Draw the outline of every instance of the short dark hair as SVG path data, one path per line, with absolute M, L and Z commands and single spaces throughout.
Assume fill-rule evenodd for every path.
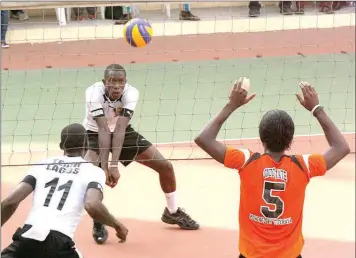
M 80 124 L 76 123 L 69 125 L 62 129 L 61 133 L 61 137 L 60 148 L 65 151 L 70 152 L 77 151 L 86 147 L 87 141 L 87 136 L 85 128 Z
M 267 112 L 262 118 L 259 125 L 259 133 L 260 139 L 264 145 L 266 149 L 272 152 L 281 152 L 290 149 L 292 142 L 295 130 L 294 123 L 290 115 L 285 111 L 275 109 L 277 110 L 272 110 Z
M 104 78 L 106 78 L 112 76 L 111 74 L 117 72 L 124 72 L 124 73 L 126 77 L 126 72 L 123 66 L 122 66 L 118 64 L 112 64 L 108 66 L 107 66 L 104 73 Z

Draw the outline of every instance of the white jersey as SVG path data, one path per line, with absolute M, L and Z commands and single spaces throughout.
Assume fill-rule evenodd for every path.
M 50 230 L 58 231 L 73 239 L 74 234 L 83 214 L 84 208 L 84 200 L 87 189 L 91 188 L 95 188 L 102 191 L 106 179 L 104 171 L 100 168 L 90 163 L 81 163 L 86 161 L 80 157 L 59 156 L 47 159 L 37 164 L 49 164 L 47 165 L 35 165 L 30 168 L 23 181 L 28 183 L 34 186 L 34 192 L 31 210 L 25 223 L 33 227 L 21 236 L 42 241 L 46 238 Z
M 93 118 L 98 117 L 105 116 L 107 119 L 108 126 L 111 132 L 115 131 L 115 127 L 120 114 L 130 118 L 132 116 L 139 98 L 139 91 L 135 88 L 127 83 L 126 84 L 121 98 L 112 102 L 105 93 L 105 87 L 103 82 L 97 82 L 88 88 L 85 93 L 86 97 L 86 113 L 83 124 L 86 129 L 91 131 L 98 132 L 98 127 L 96 122 Z

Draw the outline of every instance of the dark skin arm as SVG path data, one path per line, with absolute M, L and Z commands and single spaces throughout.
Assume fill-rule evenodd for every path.
M 216 140 L 216 138 L 222 126 L 231 114 L 236 110 L 232 105 L 226 104 L 224 108 L 206 125 L 200 133 L 195 139 L 195 143 L 202 149 L 206 152 L 214 159 L 219 162 L 223 164 L 225 156 L 226 150 L 226 146 L 220 142 Z
M 113 136 L 112 145 L 112 160 L 111 164 L 115 166 L 119 165 L 118 164 L 120 155 L 122 150 L 122 146 L 124 141 L 125 136 L 126 128 L 130 120 L 128 117 L 120 116 L 117 121 Z
M 3 226 L 11 217 L 15 212 L 20 203 L 29 195 L 33 192 L 33 190 L 32 186 L 27 183 L 23 182 L 21 182 L 11 194 L 1 202 L 1 226 Z
M 326 164 L 328 170 L 333 167 L 347 155 L 350 153 L 350 148 L 348 144 L 338 128 L 336 126 L 323 109 L 318 111 L 315 115 L 323 130 L 326 138 L 329 144 L 330 148 L 323 153 L 323 156 L 325 160 Z
M 326 138 L 329 144 L 330 148 L 323 153 L 326 164 L 328 170 L 332 168 L 348 154 L 350 153 L 350 148 L 348 144 L 338 128 L 337 127 L 322 108 L 317 108 L 314 113 L 314 115 L 320 124 L 324 132 Z M 297 93 L 297 97 L 302 106 L 306 108 L 307 110 L 312 111 L 315 106 L 319 104 L 318 95 L 314 88 L 309 83 L 305 82 L 301 82 L 300 85 L 302 91 L 303 97 Z
M 89 215 L 93 218 L 93 220 L 109 226 L 115 229 L 117 237 L 121 239 L 121 243 L 125 242 L 128 232 L 127 228 L 114 217 L 110 214 L 108 210 L 102 202 L 103 198 L 103 195 L 101 191 L 97 189 L 92 188 L 87 190 L 85 197 L 85 209 Z
M 108 177 L 110 184 L 111 187 L 115 187 L 120 177 L 120 174 L 118 169 L 118 165 L 119 159 L 124 141 L 125 136 L 126 128 L 130 120 L 129 118 L 122 116 L 120 116 L 117 121 L 114 132 L 113 131 L 112 148 L 112 160 L 110 163 Z
M 223 164 L 225 159 L 226 147 L 225 145 L 217 141 L 216 138 L 221 128 L 221 127 L 233 112 L 243 105 L 246 104 L 255 97 L 255 93 L 247 97 L 247 91 L 249 87 L 249 80 L 240 78 L 238 81 L 236 81 L 230 94 L 228 102 L 222 110 L 204 127 L 200 133 L 195 139 L 195 143 L 217 161 Z M 244 84 L 245 81 L 248 85 Z
M 98 126 L 98 135 L 99 141 L 100 155 L 99 153 L 101 165 L 102 169 L 105 171 L 106 175 L 108 171 L 108 166 L 109 154 L 111 146 L 111 134 L 105 117 L 97 117 L 99 118 L 95 118 L 95 120 Z

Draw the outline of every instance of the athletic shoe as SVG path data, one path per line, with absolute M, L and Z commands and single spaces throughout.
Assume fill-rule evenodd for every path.
M 167 208 L 166 207 L 162 215 L 161 219 L 164 223 L 172 225 L 177 225 L 181 228 L 187 230 L 195 230 L 199 229 L 199 224 L 190 217 L 183 209 L 179 208 L 178 209 L 176 213 L 172 214 L 169 212 Z
M 93 231 L 92 235 L 94 239 L 97 244 L 103 244 L 107 241 L 109 234 L 105 226 L 98 222 L 94 222 Z
M 5 41 L 1 41 L 1 48 L 9 48 L 9 44 Z
M 179 19 L 181 20 L 196 21 L 200 21 L 200 18 L 198 16 L 194 15 L 189 11 L 182 11 L 184 10 L 180 11 L 180 14 Z

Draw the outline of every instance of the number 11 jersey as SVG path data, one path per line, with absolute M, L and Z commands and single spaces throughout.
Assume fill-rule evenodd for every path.
M 242 149 L 227 148 L 225 156 L 224 165 L 230 168 L 239 170 L 240 180 L 241 180 L 240 189 L 239 226 L 240 226 L 239 237 L 239 252 L 246 257 L 266 257 L 291 258 L 299 256 L 302 250 L 304 243 L 302 232 L 302 225 L 303 209 L 306 187 L 310 179 L 315 176 L 320 176 L 324 175 L 327 169 L 323 156 L 319 154 L 307 155 L 299 155 L 283 156 L 279 162 L 275 162 L 268 154 L 264 154 L 254 153 L 248 150 Z
M 80 157 L 76 157 L 60 156 L 46 159 L 31 167 L 22 181 L 31 185 L 34 189 L 32 204 L 26 223 L 41 232 L 31 232 L 32 228 L 22 236 L 42 241 L 38 238 L 45 238 L 51 229 L 62 233 L 73 239 L 74 234 L 83 214 L 85 195 L 88 188 L 95 188 L 102 191 L 105 184 L 105 174 L 103 170 L 86 161 Z

